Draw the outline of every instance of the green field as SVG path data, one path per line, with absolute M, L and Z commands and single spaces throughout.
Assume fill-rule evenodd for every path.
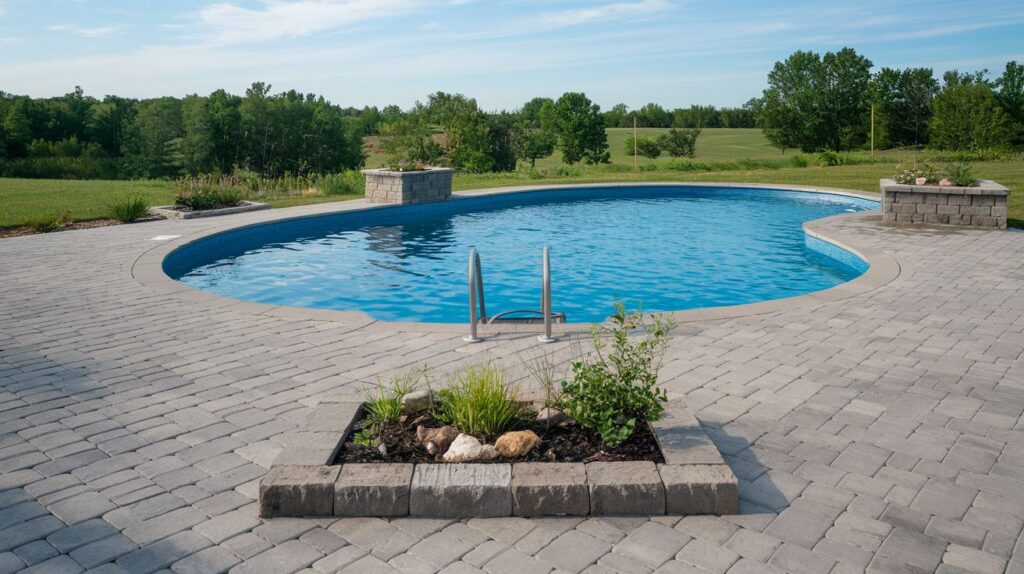
M 633 158 L 624 154 L 623 144 L 632 129 L 609 129 L 609 142 L 613 164 L 596 166 L 562 166 L 558 158 L 553 157 L 538 161 L 537 170 L 492 174 L 456 174 L 454 184 L 456 190 L 522 185 L 635 181 L 667 181 L 776 183 L 841 188 L 877 193 L 879 179 L 892 176 L 898 163 L 912 161 L 916 156 L 927 157 L 928 153 L 899 150 L 879 152 L 873 159 L 863 152 L 849 156 L 863 164 L 819 168 L 814 155 L 804 155 L 809 167 L 789 167 L 789 161 L 796 153 L 790 151 L 784 155 L 767 144 L 759 130 L 741 129 L 706 129 L 699 138 L 696 162 L 701 162 L 696 171 L 675 171 L 668 169 L 670 158 L 664 157 L 654 160 L 639 158 L 640 172 L 632 172 Z M 105 218 L 110 201 L 142 194 L 154 205 L 174 202 L 174 183 L 164 181 L 90 181 L 7 179 L 0 178 L 0 228 L 22 226 L 43 219 L 64 215 L 75 221 Z M 973 166 L 976 177 L 994 180 L 1019 193 L 1011 194 L 1009 209 L 1011 225 L 1024 228 L 1024 159 L 1015 158 L 1002 161 L 975 162 Z M 344 200 L 353 196 L 314 196 L 278 199 L 271 202 L 275 207 Z M 642 129 L 639 133 L 650 136 L 666 130 Z M 371 158 L 367 166 L 381 166 L 384 158 L 378 154 L 376 163 Z

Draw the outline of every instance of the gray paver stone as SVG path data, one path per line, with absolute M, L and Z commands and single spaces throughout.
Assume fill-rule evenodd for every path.
M 328 516 L 333 514 L 334 504 L 334 484 L 340 470 L 338 466 L 278 466 L 270 469 L 259 485 L 259 513 L 261 517 L 279 517 Z
M 676 515 L 709 514 L 731 515 L 739 513 L 739 498 L 736 478 L 727 465 L 697 465 L 693 464 L 681 465 L 664 464 L 657 467 L 665 487 L 666 513 Z
M 409 496 L 414 464 L 370 464 L 346 464 L 342 466 L 334 487 L 334 501 L 333 512 L 335 516 L 378 516 L 382 517 L 403 516 L 409 514 Z
M 657 515 L 665 513 L 665 488 L 654 462 L 596 462 L 586 464 L 590 495 L 591 515 Z
M 722 464 L 723 460 L 719 450 L 701 426 L 697 419 L 682 400 L 672 400 L 667 403 L 660 419 L 650 424 L 667 464 Z
M 587 515 L 590 510 L 590 503 L 585 464 L 579 463 L 515 463 L 512 468 L 511 490 L 512 494 L 512 513 L 517 516 L 572 515 Z
M 417 464 L 412 479 L 410 498 L 410 514 L 415 516 L 460 517 L 498 517 L 511 515 L 511 498 L 510 489 L 512 470 L 511 464 Z

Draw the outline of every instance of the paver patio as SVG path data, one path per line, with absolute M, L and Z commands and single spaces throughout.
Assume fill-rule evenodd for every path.
M 661 376 L 670 392 L 686 399 L 740 479 L 741 515 L 722 517 L 638 517 L 444 520 L 440 519 L 257 519 L 257 484 L 278 452 L 295 446 L 295 427 L 323 396 L 358 392 L 362 385 L 403 366 L 429 364 L 437 378 L 458 365 L 490 358 L 517 365 L 516 351 L 536 345 L 534 336 L 506 334 L 469 346 L 456 335 L 403 326 L 318 320 L 315 313 L 268 313 L 199 294 L 156 290 L 133 278 L 133 263 L 163 235 L 175 235 L 282 215 L 277 211 L 240 215 L 217 221 L 170 221 L 5 239 L 0 249 L 0 572 L 105 572 L 336 572 L 550 573 L 815 572 L 1024 572 L 1024 433 L 1024 233 L 974 230 L 901 229 L 882 226 L 879 214 L 845 216 L 824 224 L 828 235 L 853 245 L 882 250 L 900 263 L 899 278 L 880 288 L 839 301 L 808 300 L 802 308 L 732 319 L 683 323 L 676 332 Z M 316 205 L 292 213 L 327 212 L 335 207 Z M 566 359 L 574 346 L 564 339 L 557 347 Z

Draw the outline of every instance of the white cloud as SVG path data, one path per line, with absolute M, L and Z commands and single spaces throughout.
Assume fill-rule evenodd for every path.
M 359 22 L 391 16 L 406 12 L 419 4 L 416 0 L 263 0 L 262 7 L 254 9 L 231 3 L 211 4 L 199 10 L 198 19 L 207 32 L 208 39 L 220 43 L 247 43 L 305 36 Z
M 103 38 L 121 32 L 123 28 L 118 25 L 113 25 L 94 27 L 82 27 L 64 24 L 56 24 L 47 27 L 49 31 L 66 32 L 84 38 Z
M 647 16 L 667 10 L 672 6 L 664 0 L 642 0 L 638 2 L 627 2 L 607 4 L 600 7 L 572 9 L 561 11 L 544 13 L 540 15 L 541 22 L 552 27 L 570 26 L 618 18 L 628 18 L 640 16 Z

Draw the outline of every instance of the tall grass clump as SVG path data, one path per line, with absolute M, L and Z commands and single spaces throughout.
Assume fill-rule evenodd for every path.
M 142 196 L 135 196 L 135 197 L 119 199 L 112 202 L 108 205 L 108 214 L 110 218 L 125 223 L 132 223 L 145 216 L 148 212 L 150 206 L 147 200 Z
M 526 409 L 518 402 L 518 390 L 507 382 L 507 373 L 502 369 L 491 365 L 469 366 L 453 376 L 448 387 L 439 391 L 440 403 L 435 413 L 436 418 L 459 429 L 464 433 L 489 439 L 497 437 L 526 416 Z

